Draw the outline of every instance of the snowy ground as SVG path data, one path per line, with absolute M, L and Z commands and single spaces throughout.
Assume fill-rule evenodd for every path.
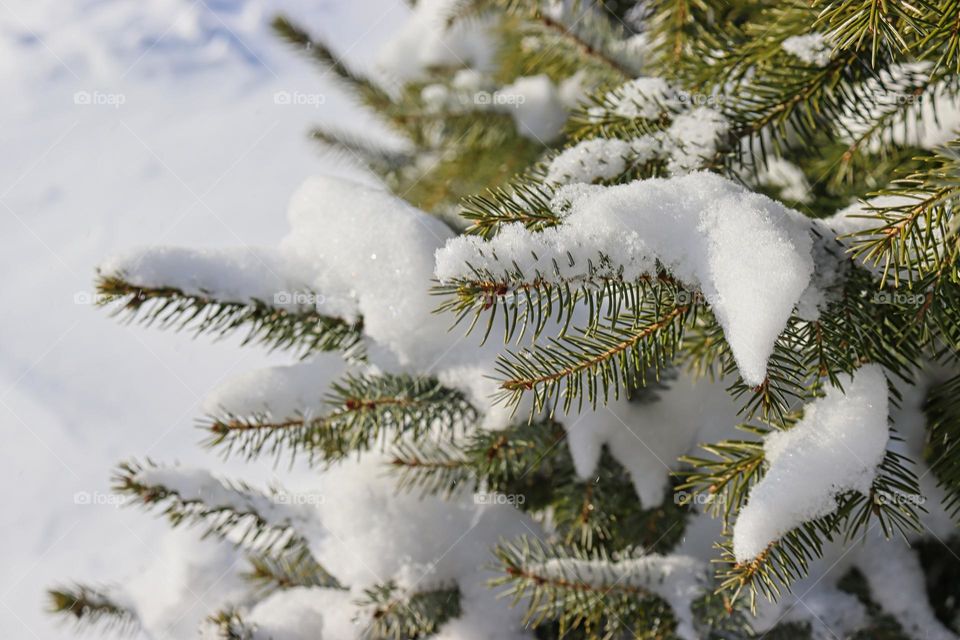
M 106 581 L 130 574 L 153 553 L 164 524 L 133 509 L 118 509 L 108 492 L 110 468 L 128 456 L 225 466 L 199 447 L 194 421 L 201 396 L 224 377 L 282 358 L 261 350 L 121 325 L 88 303 L 95 265 L 110 253 L 143 244 L 210 246 L 272 244 L 284 234 L 286 200 L 304 177 L 317 173 L 345 173 L 344 163 L 323 155 L 304 136 L 312 122 L 364 123 L 364 117 L 328 80 L 273 39 L 265 24 L 276 11 L 285 10 L 331 42 L 348 59 L 367 65 L 377 44 L 394 29 L 407 11 L 398 0 L 315 0 L 310 2 L 237 0 L 0 0 L 0 149 L 0 259 L 3 293 L 0 321 L 0 502 L 0 638 L 74 638 L 74 633 L 43 614 L 45 587 L 68 580 Z M 269 475 L 265 466 L 252 474 Z

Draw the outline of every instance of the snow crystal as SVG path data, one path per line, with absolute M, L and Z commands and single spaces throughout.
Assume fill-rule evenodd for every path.
M 822 67 L 828 64 L 832 57 L 832 46 L 824 34 L 817 32 L 810 33 L 786 38 L 781 44 L 782 49 L 808 64 Z
M 879 365 L 867 365 L 857 371 L 845 390 L 830 388 L 824 397 L 809 404 L 802 420 L 789 430 L 772 432 L 765 438 L 764 449 L 769 469 L 763 478 L 752 488 L 746 505 L 740 510 L 733 532 L 734 555 L 740 563 L 751 560 L 786 533 L 806 522 L 829 514 L 837 507 L 836 496 L 845 491 L 868 492 L 884 456 L 888 439 L 887 382 Z
M 551 279 L 581 276 L 589 260 L 598 265 L 600 253 L 609 257 L 615 269 L 623 266 L 623 277 L 629 281 L 654 272 L 658 260 L 681 281 L 699 287 L 719 320 L 745 382 L 757 386 L 765 379 L 767 359 L 792 310 L 809 283 L 813 268 L 809 222 L 801 215 L 764 196 L 750 192 L 737 183 L 710 173 L 696 173 L 681 177 L 638 181 L 623 185 L 563 187 L 557 196 L 569 202 L 570 209 L 561 226 L 534 233 L 518 225 L 509 225 L 488 242 L 476 236 L 453 238 L 437 253 L 436 276 L 443 282 L 471 276 L 470 266 L 504 275 L 515 263 L 526 273 Z

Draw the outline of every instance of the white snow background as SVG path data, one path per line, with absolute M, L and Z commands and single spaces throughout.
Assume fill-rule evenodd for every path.
M 306 136 L 311 125 L 322 121 L 371 129 L 370 120 L 320 71 L 279 42 L 268 30 L 269 19 L 282 10 L 328 41 L 346 59 L 364 68 L 409 10 L 398 0 L 111 0 L 0 0 L 0 284 L 0 638 L 76 638 L 74 630 L 45 614 L 44 588 L 74 579 L 95 584 L 131 575 L 154 555 L 166 523 L 132 508 L 118 508 L 109 494 L 110 471 L 118 461 L 133 456 L 197 464 L 269 483 L 271 464 L 224 463 L 197 445 L 202 435 L 194 427 L 201 398 L 223 378 L 288 358 L 254 347 L 238 348 L 236 339 L 223 342 L 121 324 L 89 303 L 96 264 L 112 254 L 147 243 L 203 247 L 275 244 L 286 232 L 285 212 L 290 196 L 305 177 L 320 173 L 358 176 L 340 159 L 325 155 Z

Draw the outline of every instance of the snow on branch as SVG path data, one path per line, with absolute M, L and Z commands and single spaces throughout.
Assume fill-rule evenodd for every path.
M 828 515 L 837 509 L 837 494 L 848 491 L 868 494 L 884 457 L 889 436 L 886 379 L 879 365 L 867 365 L 857 372 L 845 390 L 830 388 L 825 396 L 807 406 L 803 419 L 789 430 L 771 432 L 764 440 L 765 458 L 769 467 L 763 478 L 751 489 L 747 503 L 740 511 L 733 532 L 734 555 L 739 562 L 748 561 L 758 556 L 773 542 L 805 522 Z
M 281 257 L 274 252 L 248 249 L 196 250 L 181 248 L 155 247 L 131 252 L 114 258 L 100 265 L 97 284 L 98 302 L 115 308 L 115 313 L 125 315 L 128 319 L 165 328 L 190 329 L 197 334 L 210 333 L 220 337 L 245 329 L 244 342 L 263 343 L 271 348 L 294 349 L 306 355 L 314 351 L 341 350 L 358 355 L 362 324 L 350 308 L 337 308 L 303 284 L 287 277 Z
M 268 412 L 237 413 L 223 406 L 211 415 L 204 426 L 210 433 L 209 445 L 223 447 L 228 454 L 235 448 L 252 458 L 266 450 L 278 455 L 286 450 L 292 455 L 305 448 L 312 460 L 317 455 L 326 462 L 337 460 L 351 453 L 369 449 L 378 442 L 394 442 L 403 437 L 418 438 L 429 432 L 442 437 L 450 437 L 476 420 L 478 413 L 461 391 L 444 387 L 433 377 L 418 377 L 405 374 L 359 374 L 349 373 L 330 385 L 324 393 L 321 387 L 316 390 L 323 398 L 322 406 L 315 414 L 309 406 L 291 413 L 274 415 Z
M 165 514 L 174 526 L 183 522 L 190 524 L 204 524 L 207 528 L 206 533 L 218 535 L 255 550 L 265 552 L 300 548 L 305 544 L 294 529 L 295 525 L 310 519 L 303 504 L 293 504 L 287 495 L 277 492 L 272 496 L 261 493 L 241 483 L 233 484 L 220 480 L 205 470 L 145 465 L 131 462 L 120 465 L 114 478 L 115 491 L 129 496 L 146 507 L 163 504 Z
M 535 624 L 547 619 L 559 619 L 562 631 L 581 627 L 589 634 L 604 631 L 614 637 L 613 630 L 630 631 L 632 627 L 650 629 L 646 625 L 675 625 L 676 635 L 689 640 L 696 638 L 692 607 L 709 587 L 707 568 L 702 561 L 683 555 L 644 555 L 637 557 L 612 558 L 599 554 L 590 555 L 560 547 L 555 547 L 524 537 L 515 542 L 503 543 L 497 547 L 496 554 L 505 576 L 496 581 L 509 587 L 506 593 L 517 601 L 527 600 L 527 620 Z M 653 609 L 662 615 L 642 618 Z
M 512 284 L 522 276 L 528 282 L 597 290 L 596 282 L 612 281 L 635 282 L 657 277 L 660 264 L 674 277 L 702 293 L 722 327 L 745 382 L 757 386 L 765 380 L 767 360 L 790 315 L 809 286 L 814 269 L 810 223 L 803 216 L 762 195 L 756 194 L 725 178 L 710 173 L 695 173 L 682 177 L 646 180 L 608 187 L 585 185 L 563 187 L 554 198 L 555 207 L 566 212 L 559 226 L 534 233 L 520 225 L 509 225 L 488 242 L 478 237 L 457 237 L 437 252 L 436 275 L 443 285 L 456 288 L 477 286 L 480 275 L 497 284 L 485 301 L 477 299 L 477 312 L 514 298 L 513 304 L 529 299 L 530 293 Z
M 114 632 L 120 635 L 133 635 L 140 627 L 140 621 L 129 603 L 123 602 L 123 594 L 117 592 L 113 589 L 109 590 L 99 589 L 84 585 L 67 586 L 48 590 L 47 594 L 50 602 L 50 612 L 72 618 L 78 627 L 97 626 L 104 633 Z
M 363 335 L 391 351 L 398 365 L 433 365 L 442 354 L 454 365 L 457 354 L 450 351 L 456 337 L 447 335 L 447 321 L 430 313 L 434 306 L 427 284 L 418 289 L 409 283 L 430 283 L 433 270 L 433 253 L 454 235 L 444 223 L 385 191 L 338 178 L 318 177 L 308 179 L 293 197 L 288 212 L 291 231 L 276 249 L 239 248 L 216 250 L 156 248 L 139 250 L 107 260 L 100 268 L 100 291 L 108 300 L 119 299 L 120 309 L 145 321 L 223 334 L 244 326 L 249 328 L 248 340 L 262 340 L 273 346 L 304 347 L 304 351 L 341 349 L 353 354 Z

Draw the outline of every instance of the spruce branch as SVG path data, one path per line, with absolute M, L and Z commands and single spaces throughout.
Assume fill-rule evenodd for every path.
M 317 417 L 306 413 L 278 419 L 269 415 L 239 416 L 227 413 L 209 416 L 202 425 L 210 434 L 206 445 L 220 448 L 226 456 L 236 451 L 250 460 L 265 452 L 275 456 L 287 453 L 292 458 L 304 451 L 312 462 L 318 458 L 328 463 L 341 459 L 353 452 L 362 451 L 404 438 L 418 439 L 429 432 L 436 432 L 450 438 L 477 419 L 478 413 L 461 391 L 442 386 L 435 378 L 398 374 L 350 374 L 333 383 L 324 400 L 324 410 Z
M 460 616 L 460 592 L 457 587 L 447 588 L 440 588 L 412 593 L 404 593 L 393 581 L 364 590 L 364 596 L 358 604 L 369 610 L 369 623 L 363 636 L 368 640 L 414 640 L 431 636 L 447 621 Z
M 557 537 L 565 544 L 586 551 L 602 548 L 609 552 L 623 552 L 632 548 L 642 548 L 649 553 L 668 552 L 682 539 L 689 512 L 680 501 L 673 499 L 672 489 L 668 487 L 663 502 L 658 506 L 639 504 L 636 491 L 629 472 L 614 459 L 605 446 L 592 477 L 584 480 L 577 476 L 567 455 L 564 461 L 568 465 L 565 476 L 553 472 L 550 478 L 557 478 L 550 501 L 551 521 L 556 528 Z
M 713 517 L 722 516 L 725 525 L 731 522 L 733 516 L 745 503 L 750 490 L 763 476 L 765 460 L 762 440 L 726 440 L 712 444 L 702 444 L 701 448 L 713 457 L 709 458 L 691 455 L 683 456 L 679 460 L 692 468 L 676 474 L 684 481 L 676 487 L 685 502 L 703 502 Z M 769 429 L 741 424 L 738 428 L 761 438 L 769 433 Z M 690 496 L 703 496 L 702 500 L 687 500 L 688 491 Z
M 721 589 L 729 593 L 731 600 L 736 601 L 745 591 L 751 611 L 755 611 L 757 595 L 761 595 L 770 600 L 777 600 L 789 585 L 807 575 L 810 563 L 822 556 L 825 543 L 838 539 L 847 543 L 868 530 L 871 521 L 876 520 L 884 536 L 888 539 L 896 535 L 906 538 L 908 534 L 921 531 L 920 515 L 923 500 L 915 473 L 908 466 L 910 461 L 888 449 L 867 495 L 853 490 L 836 495 L 837 508 L 829 514 L 809 521 L 783 535 L 754 558 L 738 562 L 733 553 L 732 541 L 719 543 L 723 563 L 717 574 Z M 749 466 L 736 471 L 741 477 L 725 495 L 732 503 L 741 504 L 746 500 L 741 492 L 749 490 L 755 467 Z M 727 466 L 733 470 L 736 463 L 732 462 Z
M 873 0 L 839 0 L 831 2 L 819 2 L 820 13 L 815 27 L 827 29 L 837 49 L 860 49 L 869 38 L 871 63 L 876 63 L 879 51 L 892 54 L 908 51 L 916 39 L 924 34 L 926 30 L 921 9 L 923 4 L 877 2 Z
M 48 590 L 49 611 L 57 615 L 70 618 L 80 627 L 97 627 L 104 632 L 122 635 L 133 635 L 140 627 L 139 619 L 135 612 L 118 602 L 105 592 L 85 585 L 74 585 L 69 587 L 61 587 Z
M 944 505 L 947 511 L 956 519 L 960 511 L 960 458 L 958 446 L 960 439 L 960 375 L 956 375 L 931 388 L 926 397 L 924 408 L 928 424 L 928 441 L 925 455 L 940 485 L 945 490 Z
M 113 313 L 148 326 L 157 325 L 162 329 L 191 330 L 196 335 L 210 333 L 220 338 L 242 329 L 247 331 L 242 344 L 253 343 L 263 344 L 272 349 L 291 349 L 305 357 L 313 352 L 339 350 L 354 358 L 362 358 L 362 322 L 348 323 L 342 319 L 321 314 L 312 309 L 294 311 L 269 305 L 265 302 L 252 299 L 246 302 L 220 301 L 212 297 L 188 294 L 175 287 L 140 287 L 118 276 L 101 276 L 97 282 L 97 292 L 104 297 L 106 306 L 114 305 Z
M 415 157 L 410 152 L 393 150 L 383 147 L 360 135 L 350 132 L 327 127 L 316 127 L 311 133 L 311 138 L 333 149 L 341 150 L 361 161 L 379 176 L 386 177 L 401 170 L 412 162 Z
M 659 579 L 650 568 L 629 563 L 629 556 L 617 563 L 618 556 L 611 556 L 600 550 L 588 553 L 578 549 L 548 544 L 526 537 L 517 540 L 498 544 L 495 553 L 503 576 L 494 580 L 492 585 L 505 587 L 502 596 L 511 598 L 516 605 L 523 601 L 527 609 L 525 619 L 527 626 L 538 626 L 548 622 L 557 622 L 561 636 L 580 630 L 588 637 L 613 638 L 626 634 L 631 637 L 652 639 L 672 636 L 677 621 L 668 604 L 647 585 Z
M 217 640 L 254 640 L 256 629 L 247 623 L 237 609 L 227 609 L 215 613 L 207 617 L 205 622 L 207 626 L 204 631 Z
M 560 335 L 567 331 L 578 306 L 587 306 L 593 325 L 601 323 L 601 314 L 607 312 L 615 322 L 624 310 L 636 307 L 644 298 L 668 295 L 678 298 L 691 295 L 681 284 L 660 268 L 655 275 L 643 275 L 633 282 L 623 278 L 623 269 L 613 263 L 607 256 L 599 254 L 596 261 L 588 260 L 579 273 L 563 273 L 559 264 L 554 258 L 548 271 L 536 270 L 531 276 L 514 264 L 499 272 L 467 265 L 471 274 L 434 287 L 433 294 L 446 298 L 437 309 L 436 313 L 451 312 L 456 314 L 455 326 L 472 316 L 467 334 L 473 330 L 483 316 L 487 316 L 484 339 L 488 338 L 500 311 L 504 328 L 504 340 L 520 339 L 528 329 L 536 339 L 552 322 L 561 324 Z M 577 264 L 572 255 L 567 254 L 567 266 L 573 269 Z
M 531 75 L 545 73 L 556 78 L 568 77 L 585 67 L 606 82 L 611 83 L 635 77 L 640 71 L 635 62 L 617 50 L 627 35 L 620 20 L 600 8 L 578 0 L 563 7 L 561 11 L 548 11 L 539 0 L 471 0 L 464 3 L 452 18 L 451 22 L 493 10 L 517 20 L 516 33 L 510 42 L 522 43 L 526 39 L 534 38 L 543 42 L 528 52 L 522 51 L 522 44 L 518 47 L 520 60 L 517 70 L 519 75 Z
M 301 587 L 318 587 L 338 589 L 342 588 L 336 579 L 323 568 L 306 548 L 300 547 L 287 552 L 275 555 L 261 554 L 253 554 L 248 557 L 250 568 L 242 576 L 253 584 L 259 594 L 264 596 L 275 591 Z
M 483 194 L 466 196 L 462 202 L 461 216 L 472 224 L 468 231 L 486 238 L 494 236 L 505 225 L 520 223 L 529 229 L 539 230 L 558 225 L 560 217 L 550 209 L 550 199 L 553 191 L 540 184 L 514 180 L 510 185 L 489 189 Z
M 425 440 L 417 443 L 406 441 L 400 443 L 394 448 L 390 465 L 398 480 L 398 486 L 404 490 L 419 490 L 426 494 L 442 493 L 448 495 L 463 487 L 528 495 L 535 489 L 542 478 L 539 472 L 543 467 L 555 472 L 554 463 L 557 455 L 567 454 L 562 442 L 566 436 L 561 424 L 546 419 L 515 424 L 503 431 L 476 430 L 456 443 L 437 442 Z M 524 507 L 535 507 L 540 501 L 524 500 Z M 557 482 L 562 482 L 562 475 L 550 473 Z
M 149 461 L 145 464 L 132 461 L 120 464 L 113 477 L 113 490 L 147 509 L 160 508 L 173 527 L 183 524 L 204 526 L 204 536 L 211 535 L 231 540 L 236 544 L 267 554 L 290 551 L 306 547 L 306 543 L 294 529 L 294 512 L 288 509 L 278 500 L 257 491 L 243 483 L 230 483 L 217 479 L 205 472 L 185 473 L 175 468 L 162 468 Z
M 626 85 L 622 85 L 610 90 L 594 92 L 588 95 L 584 102 L 573 110 L 565 128 L 571 139 L 578 142 L 586 139 L 603 138 L 614 138 L 628 140 L 647 135 L 653 135 L 666 129 L 677 112 L 676 108 L 667 104 L 659 104 L 659 116 L 651 119 L 643 115 L 634 116 L 625 114 L 622 107 L 628 100 Z M 647 100 L 656 100 L 653 96 Z
M 883 204 L 869 204 L 866 213 L 858 217 L 877 223 L 849 236 L 852 241 L 851 253 L 871 266 L 882 267 L 884 281 L 890 279 L 896 287 L 903 279 L 908 281 L 933 273 L 944 272 L 947 279 L 957 281 L 958 237 L 958 225 L 954 217 L 954 211 L 960 201 L 960 141 L 954 141 L 938 150 L 935 156 L 926 160 L 922 169 L 898 180 L 881 194 L 887 198 Z
M 329 47 L 313 38 L 310 34 L 290 21 L 286 16 L 277 15 L 270 24 L 276 35 L 294 47 L 299 49 L 323 68 L 332 72 L 368 106 L 378 110 L 387 109 L 392 103 L 390 96 L 371 79 L 349 68 Z
M 653 290 L 651 295 L 643 296 L 630 311 L 608 316 L 608 325 L 583 328 L 549 339 L 546 343 L 517 351 L 509 351 L 498 358 L 497 371 L 501 389 L 498 400 L 516 407 L 526 392 L 533 393 L 533 412 L 540 412 L 550 405 L 569 413 L 574 402 L 581 411 L 585 398 L 594 408 L 601 398 L 605 404 L 611 395 L 616 399 L 628 389 L 643 387 L 650 381 L 659 379 L 660 373 L 672 360 L 682 341 L 684 328 L 696 313 L 695 305 L 677 303 L 676 299 L 661 290 Z

